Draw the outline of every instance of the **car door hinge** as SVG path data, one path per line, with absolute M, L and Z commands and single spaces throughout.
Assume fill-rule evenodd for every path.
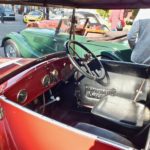
M 0 119 L 1 121 L 4 117 L 4 110 L 1 106 L 0 108 Z

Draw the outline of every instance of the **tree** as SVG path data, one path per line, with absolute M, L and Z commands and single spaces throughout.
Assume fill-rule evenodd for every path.
M 109 10 L 99 9 L 95 10 L 98 11 L 96 12 L 100 14 L 100 16 L 102 16 L 104 18 L 108 18 L 109 14 Z
M 133 12 L 132 17 L 134 20 L 137 15 L 139 11 L 139 9 L 134 9 Z

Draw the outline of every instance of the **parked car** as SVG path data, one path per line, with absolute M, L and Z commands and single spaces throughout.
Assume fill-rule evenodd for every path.
M 56 19 L 44 20 L 36 22 L 31 22 L 27 23 L 27 28 L 34 28 L 49 29 L 55 29 L 59 26 L 60 20 L 62 21 L 61 24 L 60 29 L 58 30 L 63 31 L 65 32 L 70 29 L 70 27 L 68 23 L 69 22 L 68 18 L 62 18 L 60 19 Z
M 17 57 L 34 58 L 43 56 L 46 54 L 52 53 L 58 51 L 65 50 L 65 47 L 61 46 L 64 45 L 65 41 L 69 40 L 69 35 L 68 33 L 60 32 L 56 34 L 57 30 L 53 29 L 48 29 L 30 28 L 26 28 L 19 33 L 15 32 L 9 33 L 11 34 L 6 35 L 2 42 L 2 46 L 4 47 L 4 52 L 6 57 Z M 92 49 L 93 53 L 98 56 L 101 55 L 101 52 L 106 52 L 107 51 L 111 58 L 115 58 L 117 60 L 119 58 L 123 60 L 129 60 L 131 51 L 128 46 L 127 44 L 120 43 L 114 42 L 110 42 L 108 37 L 104 38 L 108 40 L 108 41 L 103 41 L 101 37 L 101 42 L 97 41 L 91 41 L 91 39 L 84 36 L 77 35 L 76 34 L 75 39 L 88 47 L 88 48 Z M 114 37 L 110 37 L 110 40 L 116 40 L 116 38 Z M 116 53 L 116 57 L 112 57 L 111 53 L 112 54 L 115 55 Z M 128 53 L 128 56 L 124 55 L 124 53 Z M 82 52 L 81 55 L 83 55 Z
M 30 11 L 28 14 L 24 15 L 23 20 L 24 24 L 25 23 L 31 22 L 40 21 L 44 19 L 44 13 L 42 11 L 38 10 L 33 10 L 35 11 Z
M 110 31 L 108 27 L 105 25 L 105 21 L 104 20 L 99 14 L 86 11 L 82 11 L 80 10 L 79 12 L 79 9 L 76 13 L 76 27 L 81 28 L 88 29 L 86 30 L 90 29 L 91 31 L 91 29 L 98 32 L 101 30 L 102 31 Z M 62 19 L 63 23 L 66 22 L 66 27 L 64 28 L 69 28 L 69 25 L 68 27 L 70 20 L 71 22 L 71 11 L 64 11 L 61 15 L 60 13 L 58 14 L 51 14 L 50 18 L 48 19 L 50 20 L 45 20 L 38 22 L 40 21 L 36 22 L 31 22 L 27 24 L 28 27 L 32 27 L 47 28 L 51 28 L 51 26 L 53 27 L 55 21 L 55 28 L 57 27 L 60 20 Z
M 14 11 L 10 8 L 6 8 L 2 6 L 0 6 L 0 13 L 1 14 L 4 15 L 3 16 L 5 21 L 6 20 L 10 20 L 15 21 L 15 15 Z M 1 15 L 0 15 L 0 18 L 1 20 Z
M 51 52 L 58 51 L 66 49 L 61 47 L 69 38 L 70 24 L 68 18 L 62 18 L 64 19 L 56 20 L 55 19 L 49 20 L 44 20 L 40 22 L 29 23 L 27 28 L 19 32 L 13 32 L 8 34 L 3 38 L 2 43 L 2 47 L 4 47 L 4 52 L 6 57 L 18 57 L 33 58 L 40 57 L 46 54 L 53 53 Z M 128 44 L 122 42 L 126 40 L 126 37 L 127 33 L 125 32 L 110 32 L 110 31 L 106 33 L 101 31 L 101 30 L 85 29 L 82 25 L 76 24 L 75 33 L 76 33 L 75 38 L 78 42 L 79 41 L 85 45 L 93 50 L 94 54 L 99 55 L 101 55 L 102 52 L 107 51 L 111 59 L 122 60 L 130 60 L 130 55 L 131 51 L 129 48 Z M 127 57 L 124 53 L 128 53 L 128 59 Z M 112 56 L 112 53 L 116 55 L 116 56 Z
M 143 64 L 136 64 L 127 62 L 101 59 L 95 56 L 90 47 L 86 47 L 82 39 L 77 41 L 70 39 L 65 42 L 65 51 L 55 52 L 36 59 L 26 58 L 0 58 L 0 146 L 1 150 L 78 150 L 145 150 L 149 150 L 150 144 L 150 66 Z M 76 8 L 76 7 L 105 8 L 113 8 L 117 9 L 126 8 L 131 8 L 150 7 L 150 2 L 141 0 L 136 1 L 129 1 L 125 0 L 119 1 L 106 0 L 108 1 L 94 0 L 75 0 L 63 1 L 65 0 L 45 1 L 40 1 L 12 0 L 5 3 L 36 5 L 41 6 L 58 5 Z M 42 44 L 44 41 L 38 37 L 33 39 Z M 85 53 L 81 58 L 79 52 Z M 63 45 L 60 41 L 60 47 L 64 49 Z M 70 32 L 70 36 L 73 37 L 72 32 Z
M 5 8 L 4 11 L 4 20 L 11 20 L 15 21 L 15 15 L 14 11 L 10 8 Z

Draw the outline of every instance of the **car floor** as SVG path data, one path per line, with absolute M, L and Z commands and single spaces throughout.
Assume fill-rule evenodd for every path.
M 71 83 L 70 83 L 66 85 L 65 84 L 65 88 L 61 88 L 64 86 L 62 85 L 59 86 L 63 86 L 61 87 L 57 87 L 60 89 L 54 89 L 54 91 L 55 94 L 60 96 L 60 102 L 56 102 L 47 107 L 46 112 L 45 110 L 45 115 L 49 117 L 57 120 L 64 123 L 69 125 L 74 126 L 79 122 L 91 123 L 91 116 L 90 111 L 87 110 L 85 111 L 80 110 L 80 108 L 78 108 L 77 103 L 76 97 L 74 96 L 75 90 L 75 85 Z M 59 93 L 55 92 L 55 91 L 59 91 Z

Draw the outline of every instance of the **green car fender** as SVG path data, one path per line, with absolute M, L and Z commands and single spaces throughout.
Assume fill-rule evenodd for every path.
M 27 43 L 25 38 L 19 33 L 15 32 L 10 32 L 12 33 L 7 34 L 3 40 L 2 41 L 2 47 L 3 47 L 5 42 L 10 39 L 15 42 L 18 49 L 22 57 L 31 58 L 39 57 L 42 55 L 36 51 L 35 53 L 31 46 Z

